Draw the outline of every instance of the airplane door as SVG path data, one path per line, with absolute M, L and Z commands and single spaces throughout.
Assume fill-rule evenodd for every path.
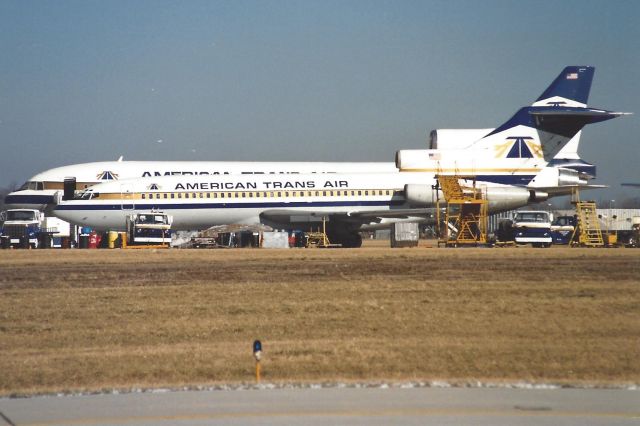
M 121 193 L 121 210 L 135 210 L 135 202 L 132 185 L 124 183 L 120 185 Z

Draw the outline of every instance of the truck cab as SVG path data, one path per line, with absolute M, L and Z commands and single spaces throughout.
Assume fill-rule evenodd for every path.
M 44 213 L 34 209 L 13 209 L 2 212 L 2 218 L 3 223 L 0 229 L 0 236 L 2 240 L 2 247 L 6 248 L 10 247 L 35 248 L 39 247 L 39 241 Z
M 532 244 L 533 247 L 550 247 L 552 243 L 551 224 L 553 217 L 551 213 L 544 211 L 517 211 L 513 219 L 513 224 L 516 244 Z
M 559 216 L 554 219 L 551 226 L 552 238 L 554 244 L 570 244 L 576 228 L 577 221 L 576 217 L 572 216 Z

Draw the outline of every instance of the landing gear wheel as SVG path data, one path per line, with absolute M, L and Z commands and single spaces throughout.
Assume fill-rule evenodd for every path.
M 340 244 L 344 248 L 357 248 L 361 247 L 362 243 L 362 237 L 357 233 L 341 233 L 337 234 L 328 234 L 329 239 L 332 244 Z
M 341 243 L 343 248 L 358 248 L 362 246 L 362 238 L 360 234 L 350 234 L 346 236 L 345 237 Z

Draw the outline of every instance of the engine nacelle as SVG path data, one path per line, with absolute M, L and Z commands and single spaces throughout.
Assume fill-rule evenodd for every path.
M 521 187 L 512 187 L 506 186 L 504 187 L 490 187 L 486 189 L 486 195 L 489 205 L 489 213 L 496 213 L 516 209 L 527 205 L 528 203 L 542 201 L 547 199 L 548 194 L 540 191 L 531 190 Z
M 529 188 L 548 187 L 555 187 L 570 186 L 587 185 L 587 176 L 575 170 L 565 168 L 553 167 L 545 167 L 539 174 L 535 176 L 529 184 Z
M 433 189 L 431 185 L 417 184 L 406 184 L 404 187 L 405 198 L 413 207 L 431 207 L 435 205 L 437 200 L 437 193 L 435 189 Z M 441 193 L 439 197 L 443 197 Z
M 532 202 L 544 201 L 548 198 L 548 194 L 541 191 L 532 190 L 522 187 L 512 187 L 508 186 L 500 187 L 490 187 L 482 186 L 481 189 L 486 195 L 487 200 L 490 213 L 495 213 L 515 209 L 524 206 Z M 410 205 L 414 207 L 435 207 L 437 199 L 444 200 L 442 192 L 438 193 L 431 185 L 417 184 L 406 184 L 404 188 L 405 196 Z
M 495 129 L 490 128 L 488 129 L 435 129 L 430 132 L 429 145 L 429 149 L 438 149 L 442 150 L 461 149 L 467 148 L 469 145 L 485 136 Z
M 400 150 L 396 152 L 396 166 L 399 170 L 412 171 L 430 169 L 428 170 L 435 168 L 441 158 L 441 154 L 439 150 L 425 150 L 413 149 L 411 150 Z

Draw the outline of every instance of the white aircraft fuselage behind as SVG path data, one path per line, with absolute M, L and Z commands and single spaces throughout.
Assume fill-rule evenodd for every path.
M 70 177 L 76 178 L 76 190 L 83 190 L 98 183 L 109 181 L 148 177 L 191 175 L 227 175 L 325 173 L 393 172 L 397 170 L 394 163 L 372 162 L 237 162 L 215 161 L 105 161 L 70 165 L 55 168 L 33 175 L 19 190 L 6 195 L 5 204 L 16 207 L 38 209 L 42 210 L 52 203 L 54 195 L 63 189 L 64 179 Z

